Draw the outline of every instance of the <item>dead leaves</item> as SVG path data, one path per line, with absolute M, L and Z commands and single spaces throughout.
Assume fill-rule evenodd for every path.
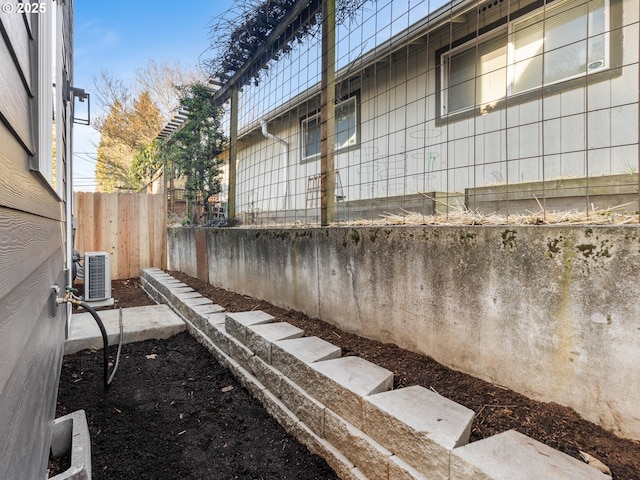
M 607 465 L 606 465 L 598 459 L 587 453 L 582 451 L 578 451 L 583 460 L 592 467 L 595 468 L 603 473 L 608 475 L 612 475 L 611 471 Z

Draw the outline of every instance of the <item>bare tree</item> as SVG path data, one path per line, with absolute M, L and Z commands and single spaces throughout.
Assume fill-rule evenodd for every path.
M 180 87 L 204 81 L 204 74 L 196 68 L 192 69 L 186 68 L 177 61 L 172 63 L 166 62 L 157 62 L 151 59 L 145 66 L 136 70 L 136 87 L 149 93 L 153 101 L 160 111 L 165 120 L 169 120 L 178 109 L 180 104 Z

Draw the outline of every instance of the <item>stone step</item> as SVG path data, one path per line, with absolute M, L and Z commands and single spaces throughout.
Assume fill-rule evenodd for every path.
M 362 430 L 363 420 L 363 407 L 364 397 L 393 389 L 393 373 L 362 358 L 353 356 L 349 356 L 309 364 L 309 370 L 305 378 L 296 382 L 308 393 L 357 428 Z
M 241 343 L 246 344 L 246 340 L 248 328 L 251 326 L 275 322 L 275 318 L 271 315 L 259 310 L 254 311 L 226 313 L 225 323 L 226 329 L 229 334 L 239 340 Z
M 451 480 L 490 480 L 507 479 L 530 480 L 605 480 L 611 478 L 585 463 L 580 461 L 514 430 L 509 431 L 454 449 L 451 456 L 450 476 Z
M 202 329 L 206 327 L 206 316 L 215 313 L 223 312 L 224 308 L 214 303 L 183 283 L 166 274 L 160 274 L 156 269 L 143 269 L 141 277 L 141 283 L 143 288 L 149 296 L 159 303 L 169 303 L 176 312 Z
M 195 291 L 196 290 L 191 290 L 193 291 L 183 293 L 179 293 L 175 294 L 177 298 L 183 301 L 190 299 L 199 298 L 203 298 L 200 293 Z
M 245 339 L 247 347 L 252 350 L 255 354 L 264 359 L 267 363 L 271 364 L 271 351 L 273 343 L 279 341 L 303 337 L 305 331 L 286 322 L 276 322 L 274 323 L 260 324 L 248 326 L 245 332 Z
M 341 356 L 341 349 L 336 346 L 317 337 L 312 336 L 286 340 L 278 341 L 272 344 L 271 351 L 271 365 L 300 386 L 303 386 L 306 382 L 307 373 L 309 370 L 308 365 L 320 361 L 338 358 Z
M 325 409 L 324 432 L 324 438 L 347 458 L 355 464 L 365 477 L 371 480 L 389 480 L 389 460 L 393 453 L 356 428 L 341 416 L 329 409 Z
M 209 305 L 213 304 L 213 301 L 209 299 L 204 297 L 197 292 L 193 292 L 187 295 L 193 295 L 193 293 L 197 293 L 197 296 L 193 296 L 189 298 L 185 298 L 177 295 L 186 305 L 191 307 L 203 305 Z
M 395 452 L 398 457 L 427 478 L 440 479 L 448 479 L 450 450 L 468 443 L 475 412 L 421 386 L 412 386 L 365 397 L 364 408 L 363 432 L 391 451 Z

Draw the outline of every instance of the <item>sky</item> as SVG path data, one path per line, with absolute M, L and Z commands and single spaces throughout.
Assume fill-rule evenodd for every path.
M 233 6 L 233 0 L 193 0 L 186 2 L 159 0 L 113 0 L 109 2 L 101 2 L 93 0 L 74 0 L 74 86 L 91 93 L 94 79 L 104 70 L 128 84 L 132 83 L 136 69 L 145 66 L 149 60 L 174 62 L 179 61 L 184 67 L 194 67 L 198 65 L 200 55 L 207 49 L 210 43 L 208 26 L 214 17 L 222 15 Z M 74 191 L 93 191 L 95 186 L 95 174 L 96 145 L 100 138 L 94 128 L 75 124 L 74 129 Z M 97 105 L 93 102 L 91 115 L 94 116 Z

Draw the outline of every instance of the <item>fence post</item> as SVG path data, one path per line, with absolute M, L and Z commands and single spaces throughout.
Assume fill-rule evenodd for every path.
M 323 0 L 322 7 L 322 67 L 321 90 L 321 225 L 325 226 L 335 221 L 335 184 L 334 145 L 335 123 L 335 0 Z

